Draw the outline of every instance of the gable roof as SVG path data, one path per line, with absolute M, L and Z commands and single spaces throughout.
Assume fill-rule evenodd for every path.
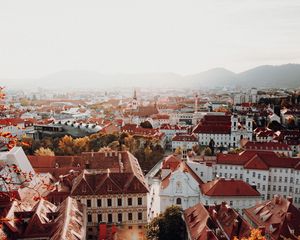
M 247 183 L 241 180 L 229 179 L 220 178 L 209 182 L 201 184 L 201 191 L 203 195 L 216 197 L 217 196 L 221 197 L 234 196 L 238 196 L 259 197 L 260 195 L 261 194 Z
M 228 239 L 233 239 L 235 236 L 241 239 L 250 235 L 250 226 L 238 213 L 223 202 L 223 203 L 219 205 L 209 206 L 205 206 L 200 203 L 184 211 L 184 217 L 187 227 L 188 232 L 191 239 L 196 240 L 205 240 Z
M 234 154 L 225 154 L 221 153 L 217 155 L 217 161 L 216 159 L 217 164 L 236 165 L 242 165 L 246 168 L 250 169 L 265 170 L 271 168 L 291 168 L 298 169 L 300 160 L 300 158 L 294 158 L 282 156 L 277 155 L 274 151 L 262 151 L 246 150 L 242 152 Z
M 290 239 L 299 239 L 296 237 L 300 235 L 300 212 L 292 203 L 292 198 L 286 199 L 280 196 L 275 195 L 273 199 L 265 201 L 250 208 L 243 210 L 245 215 L 253 222 L 258 226 L 264 226 L 266 232 L 270 235 L 271 239 L 279 239 L 283 238 Z

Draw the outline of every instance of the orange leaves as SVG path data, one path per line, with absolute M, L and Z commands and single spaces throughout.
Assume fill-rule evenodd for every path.
M 261 230 L 257 229 L 253 229 L 252 228 L 251 233 L 249 238 L 242 238 L 241 240 L 266 240 L 266 239 L 263 235 L 262 237 Z M 240 240 L 237 237 L 234 237 L 234 240 Z

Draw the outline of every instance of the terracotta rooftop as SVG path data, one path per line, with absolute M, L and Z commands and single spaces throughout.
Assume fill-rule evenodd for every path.
M 189 142 L 198 142 L 198 139 L 195 134 L 177 134 L 172 138 L 172 141 Z
M 239 165 L 243 165 L 244 168 L 253 169 L 266 170 L 270 168 L 289 168 L 300 169 L 300 158 L 296 158 L 284 157 L 278 156 L 275 152 L 271 151 L 244 150 L 243 152 L 235 154 L 224 154 L 222 153 L 217 155 L 217 164 Z
M 220 178 L 214 180 L 210 182 L 204 183 L 201 186 L 201 191 L 203 195 L 212 196 L 224 196 L 222 197 L 229 196 L 250 196 L 248 197 L 260 196 L 260 193 L 247 183 L 241 180 L 229 179 Z
M 249 225 L 236 211 L 229 207 L 226 203 L 222 203 L 221 205 L 205 206 L 200 203 L 185 210 L 184 213 L 184 217 L 190 237 L 190 239 L 197 240 L 213 240 L 217 239 L 219 240 L 232 239 L 235 237 L 241 239 L 250 235 L 251 229 Z
M 249 218 L 257 226 L 264 226 L 266 234 L 270 235 L 270 239 L 297 239 L 300 234 L 300 212 L 292 203 L 292 199 L 290 196 L 288 200 L 276 194 L 272 200 L 268 200 L 260 204 L 258 204 L 250 208 L 244 210 L 245 216 Z
M 215 116 L 209 115 L 205 115 L 204 117 L 193 130 L 193 133 L 202 133 L 221 134 L 230 134 L 231 130 L 231 116 L 227 116 L 220 115 L 222 116 L 217 115 Z
M 18 239 L 29 238 L 27 239 L 45 238 L 53 240 L 78 239 L 85 239 L 86 223 L 86 219 L 85 206 L 70 197 L 63 201 L 58 207 L 43 199 L 38 201 L 33 205 L 24 205 L 25 201 L 14 201 L 10 210 L 6 217 L 7 219 L 15 219 L 4 223 L 5 234 L 9 234 L 9 239 Z

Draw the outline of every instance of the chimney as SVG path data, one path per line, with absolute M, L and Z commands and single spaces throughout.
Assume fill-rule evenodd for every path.
M 293 200 L 292 196 L 287 196 L 287 200 L 292 204 L 293 204 Z
M 212 211 L 212 216 L 213 220 L 216 220 L 217 218 L 217 212 L 214 208 Z
M 259 226 L 258 228 L 261 233 L 262 236 L 265 236 L 265 230 L 266 230 L 265 226 Z
M 234 219 L 233 225 L 234 229 L 237 229 L 238 228 L 239 220 L 238 219 Z

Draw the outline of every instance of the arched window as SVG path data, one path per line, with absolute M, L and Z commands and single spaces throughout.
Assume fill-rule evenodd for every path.
M 181 201 L 182 203 L 181 198 L 177 198 L 176 201 L 176 202 L 177 205 L 181 205 Z

